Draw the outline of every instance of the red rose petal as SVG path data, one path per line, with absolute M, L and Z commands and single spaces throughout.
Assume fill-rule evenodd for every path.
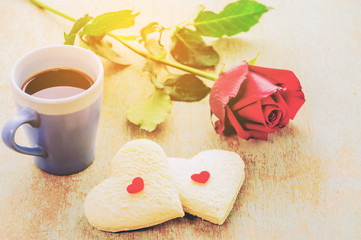
M 282 69 L 278 69 L 268 68 L 251 65 L 249 67 L 249 71 L 251 71 L 259 74 L 270 80 L 275 84 L 282 87 L 282 88 L 286 88 L 288 90 L 301 90 L 302 88 L 298 79 L 292 71 Z
M 141 177 L 137 177 L 132 180 L 132 184 L 130 184 L 127 188 L 127 192 L 131 194 L 137 193 L 143 190 L 144 188 L 144 182 L 142 178 Z
M 263 140 L 266 141 L 268 140 L 268 133 L 266 132 L 262 132 L 254 130 L 250 130 L 249 133 L 250 133 L 250 137 L 249 139 Z
M 251 72 L 249 72 L 247 78 L 247 79 L 241 87 L 240 92 L 241 94 L 237 95 L 237 99 L 241 99 L 231 107 L 234 109 L 238 109 L 244 107 L 249 104 L 256 101 L 267 97 L 276 92 L 276 91 L 281 89 L 282 88 L 278 86 L 274 84 L 274 83 L 263 76 L 259 74 Z
M 224 122 L 223 124 L 220 120 L 217 120 L 214 124 L 214 128 L 217 134 L 222 134 L 225 128 Z
M 225 111 L 225 107 L 229 102 L 231 98 L 235 97 L 238 93 L 240 89 L 241 84 L 243 83 L 247 76 L 248 72 L 248 65 L 246 61 L 244 61 L 239 65 L 235 66 L 222 73 L 219 77 L 215 82 L 210 92 L 210 96 L 209 101 L 211 110 L 214 115 L 220 120 L 216 122 L 217 129 L 217 133 L 222 133 L 225 128 L 224 123 L 225 125 L 225 118 L 226 114 Z
M 258 122 L 259 123 L 265 124 L 265 120 L 263 115 L 261 102 L 260 101 L 256 101 L 238 110 L 235 110 L 232 106 L 232 109 L 238 116 L 246 121 Z
M 249 139 L 251 136 L 249 132 L 245 131 L 246 130 L 242 127 L 237 119 L 228 105 L 225 107 L 227 116 L 232 126 L 235 130 L 238 136 L 245 139 Z
M 253 129 L 248 131 L 262 132 L 267 134 L 270 133 L 274 132 L 280 128 L 276 127 L 271 128 L 265 125 L 260 124 L 256 123 L 254 123 L 248 122 L 250 123 L 245 123 L 245 127 L 248 129 Z
M 284 115 L 286 115 L 287 114 L 283 112 L 283 110 L 276 105 L 265 105 L 263 108 L 264 117 L 266 122 L 266 126 L 270 128 L 279 127 L 279 123 L 280 123 L 283 116 Z
M 299 91 L 288 91 L 280 92 L 280 93 L 282 96 L 288 107 L 288 110 L 289 118 L 293 120 L 298 111 L 305 102 L 305 98 L 304 94 L 301 90 Z
M 274 100 L 282 110 L 284 115 L 283 116 L 279 124 L 280 127 L 282 127 L 286 126 L 289 122 L 290 117 L 289 116 L 289 109 L 287 104 L 284 100 L 280 93 L 281 92 L 283 92 L 283 90 L 280 90 L 273 94 L 272 97 Z
M 281 94 L 279 93 L 284 91 L 282 90 L 276 92 L 271 96 L 274 101 L 275 102 L 279 104 L 279 105 L 283 105 L 283 106 L 287 107 L 287 103 L 284 100 Z
M 196 182 L 204 184 L 205 183 L 209 180 L 210 176 L 210 173 L 207 171 L 203 171 L 198 174 L 193 174 L 191 177 L 192 180 Z
M 272 94 L 272 96 L 267 97 L 261 100 L 262 106 L 269 105 L 273 105 L 277 106 L 278 104 L 273 97 L 274 94 Z
M 242 138 L 247 140 L 252 139 L 268 140 L 268 133 L 266 132 L 261 132 L 256 130 L 248 129 L 247 127 L 247 123 L 244 123 L 245 127 L 245 128 L 241 126 L 241 125 L 233 113 L 229 106 L 226 106 L 227 114 L 227 116 L 235 130 L 238 136 Z
M 247 123 L 244 123 L 245 127 L 245 128 L 241 126 L 241 125 L 231 110 L 228 106 L 226 106 L 227 114 L 227 116 L 235 130 L 238 136 L 242 138 L 247 140 L 251 139 L 268 140 L 268 134 L 267 132 L 263 132 L 252 129 L 247 128 Z M 259 124 L 257 125 L 261 125 L 261 126 L 263 125 Z
M 281 123 L 282 119 L 286 117 L 287 115 L 287 110 L 286 106 L 282 106 L 284 101 L 281 101 L 281 103 L 276 102 L 274 98 L 272 97 L 277 94 L 276 93 L 271 96 L 261 100 L 262 106 L 263 115 L 265 120 L 265 125 L 268 127 L 272 128 L 278 126 L 276 127 L 281 127 L 279 124 Z

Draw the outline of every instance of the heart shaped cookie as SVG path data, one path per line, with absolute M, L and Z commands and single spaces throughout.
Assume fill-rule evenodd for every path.
M 199 153 L 191 159 L 175 158 L 168 158 L 172 176 L 176 184 L 177 189 L 180 195 L 184 211 L 202 218 L 216 224 L 222 225 L 230 212 L 234 204 L 236 198 L 245 178 L 244 163 L 238 154 L 229 151 L 221 150 L 208 150 Z
M 164 152 L 160 146 L 154 142 L 144 139 L 130 141 L 121 148 L 112 160 L 111 166 L 110 177 L 93 188 L 86 197 L 84 207 L 86 217 L 91 225 L 101 230 L 113 232 L 138 229 L 155 225 L 184 215 L 178 193 L 170 175 L 167 158 Z

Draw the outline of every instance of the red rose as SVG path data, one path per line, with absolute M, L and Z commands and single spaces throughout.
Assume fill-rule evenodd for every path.
M 298 111 L 305 101 L 305 98 L 299 81 L 292 71 L 259 67 L 258 66 L 248 65 L 245 60 L 239 65 L 231 68 L 221 74 L 212 87 L 210 94 L 210 107 L 212 112 L 218 119 L 215 124 L 215 129 L 218 134 L 224 134 L 235 131 L 241 138 L 248 139 L 252 138 L 264 140 L 268 140 L 268 134 L 287 125 L 290 119 L 293 119 Z

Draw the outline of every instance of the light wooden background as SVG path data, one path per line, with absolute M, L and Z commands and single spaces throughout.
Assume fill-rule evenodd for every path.
M 141 131 L 126 121 L 125 110 L 127 106 L 151 93 L 151 85 L 142 70 L 145 61 L 128 50 L 116 45 L 124 57 L 133 64 L 124 70 L 104 60 L 105 74 L 104 99 L 98 135 L 95 161 L 89 168 L 78 174 L 62 177 L 47 174 L 39 170 L 29 157 L 13 152 L 0 143 L 0 239 L 361 239 L 361 233 L 361 92 L 361 3 L 356 0 L 316 0 L 290 1 L 273 0 L 263 2 L 273 7 L 250 32 L 240 34 L 236 37 L 210 41 L 220 54 L 222 63 L 227 67 L 252 58 L 261 50 L 257 65 L 268 67 L 291 69 L 298 76 L 304 89 L 307 101 L 294 120 L 285 128 L 270 136 L 269 141 L 246 141 L 237 137 L 224 137 L 216 135 L 209 121 L 209 111 L 208 98 L 198 104 L 175 103 L 170 116 L 153 134 Z M 222 227 L 196 218 L 185 218 L 173 220 L 157 226 L 137 231 L 120 233 L 108 233 L 96 230 L 88 224 L 83 211 L 83 201 L 88 191 L 107 176 L 110 161 L 120 147 L 127 142 L 139 138 L 147 138 L 158 142 L 169 156 L 191 157 L 200 151 L 211 148 L 217 148 L 235 151 L 244 159 L 246 166 L 246 179 L 229 217 Z M 15 112 L 9 85 L 9 74 L 12 64 L 22 55 L 35 48 L 47 45 L 63 43 L 63 32 L 70 30 L 72 23 L 49 12 L 42 11 L 25 0 L 0 0 L 0 126 Z M 179 1 L 157 0 L 77 0 L 44 0 L 44 2 L 77 18 L 88 12 L 93 16 L 109 11 L 133 9 L 142 13 L 137 17 L 137 28 L 141 27 L 152 21 L 157 21 L 166 26 L 172 26 L 191 16 L 198 4 L 203 3 L 208 9 L 218 11 L 229 1 L 205 0 L 185 0 Z M 18 136 L 19 142 L 27 142 L 21 131 Z

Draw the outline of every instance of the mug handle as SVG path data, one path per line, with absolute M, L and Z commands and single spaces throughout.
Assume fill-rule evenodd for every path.
M 5 124 L 2 130 L 2 139 L 5 144 L 10 148 L 16 151 L 24 154 L 42 157 L 47 157 L 48 155 L 46 151 L 42 147 L 38 146 L 30 148 L 31 147 L 26 147 L 18 145 L 15 141 L 15 135 L 17 130 L 20 126 L 24 124 L 28 124 L 32 127 L 37 128 L 40 126 L 40 119 L 38 113 L 33 110 L 29 108 L 24 108 L 15 115 L 8 120 Z

